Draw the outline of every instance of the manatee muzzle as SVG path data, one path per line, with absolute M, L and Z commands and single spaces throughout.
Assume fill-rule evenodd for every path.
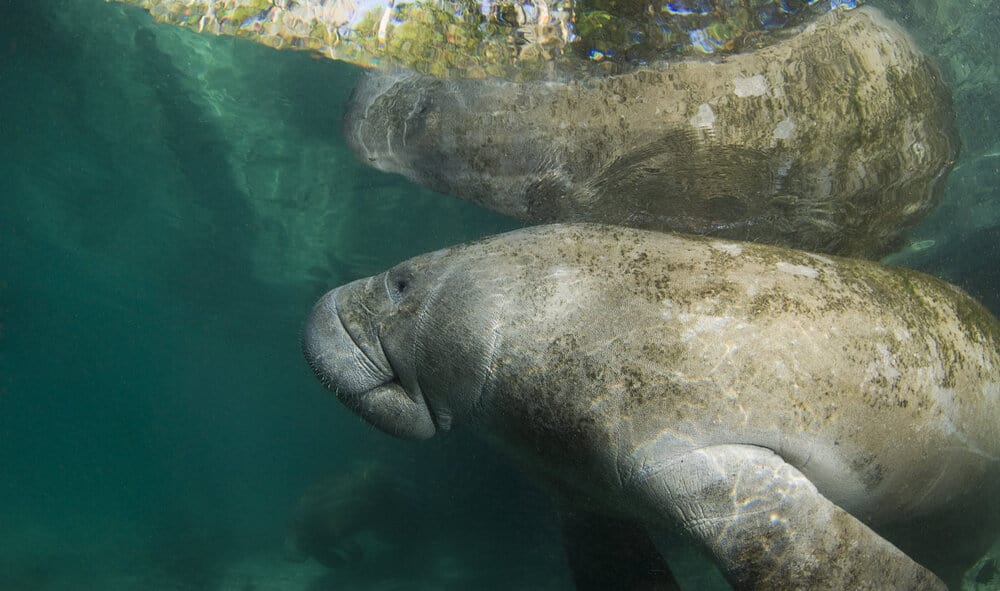
M 423 439 L 431 437 L 435 432 L 435 426 L 428 407 L 420 394 L 412 396 L 404 389 L 376 337 L 364 330 L 346 325 L 338 307 L 338 301 L 344 301 L 342 291 L 351 286 L 345 286 L 327 293 L 315 305 L 303 331 L 302 346 L 307 362 L 323 385 L 334 391 L 341 402 L 375 427 L 397 437 L 409 439 Z

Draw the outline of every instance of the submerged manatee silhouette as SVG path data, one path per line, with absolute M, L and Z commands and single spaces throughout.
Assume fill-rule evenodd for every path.
M 565 82 L 450 79 L 374 71 L 365 76 L 356 91 L 345 122 L 347 138 L 360 160 L 432 188 L 532 222 L 588 221 L 757 241 L 843 255 L 874 258 L 892 251 L 906 228 L 923 218 L 938 202 L 946 175 L 957 155 L 958 143 L 949 94 L 935 67 L 902 29 L 871 8 L 830 12 L 779 43 L 717 61 L 689 60 L 655 63 L 646 68 L 614 76 L 576 78 Z
M 772 246 L 585 224 L 529 228 L 413 258 L 382 274 L 337 288 L 320 299 L 305 326 L 303 348 L 312 369 L 345 405 L 378 428 L 396 436 L 420 439 L 454 426 L 474 430 L 554 492 L 564 509 L 567 546 L 580 589 L 600 589 L 593 579 L 605 570 L 593 557 L 628 567 L 643 584 L 671 585 L 669 573 L 653 550 L 645 528 L 680 528 L 705 549 L 737 589 L 944 589 L 943 583 L 909 556 L 953 582 L 991 540 L 1000 469 L 1000 327 L 989 313 L 960 290 L 927 275 L 865 261 L 823 256 Z
M 417 540 L 423 524 L 419 517 L 417 497 L 412 492 L 413 485 L 387 467 L 373 462 L 325 478 L 310 486 L 301 497 L 294 512 L 285 544 L 287 557 L 296 561 L 312 558 L 330 569 L 371 568 L 378 563 L 371 556 L 382 557 L 403 551 Z M 410 529 L 400 528 L 400 523 L 410 523 Z

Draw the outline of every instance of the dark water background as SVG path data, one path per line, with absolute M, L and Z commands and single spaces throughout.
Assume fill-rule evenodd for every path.
M 567 589 L 564 561 L 547 501 L 462 433 L 418 445 L 393 441 L 350 416 L 310 375 L 298 350 L 298 330 L 307 310 L 324 290 L 422 252 L 517 226 L 514 222 L 366 168 L 353 160 L 340 138 L 341 110 L 360 71 L 351 66 L 151 25 L 141 12 L 96 0 L 0 0 L 0 591 L 156 589 L 226 590 L 429 589 Z M 938 57 L 956 98 L 965 149 L 940 210 L 913 234 L 914 245 L 892 259 L 958 282 L 1000 313 L 1000 32 L 1000 10 L 990 2 L 885 2 Z M 415 506 L 412 521 L 382 525 L 376 536 L 405 552 L 380 552 L 376 543 L 352 566 L 332 572 L 283 560 L 283 538 L 297 500 L 308 485 L 328 474 L 361 474 L 372 461 L 389 467 L 410 484 Z

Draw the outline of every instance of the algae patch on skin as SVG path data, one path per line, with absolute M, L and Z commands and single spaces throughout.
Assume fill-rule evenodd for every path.
M 738 256 L 742 254 L 743 250 L 739 244 L 733 243 L 718 242 L 714 242 L 710 244 L 714 249 L 722 251 L 727 253 L 732 256 Z
M 765 95 L 769 91 L 769 86 L 766 78 L 762 75 L 758 74 L 750 77 L 738 77 L 734 79 L 734 91 L 737 96 L 741 98 L 761 96 Z
M 697 113 L 690 118 L 691 125 L 697 128 L 707 129 L 713 127 L 716 117 L 714 112 L 709 104 L 704 103 L 699 106 Z
M 819 271 L 813 267 L 802 265 L 797 265 L 781 261 L 776 264 L 777 269 L 788 274 L 814 279 L 819 276 Z
M 774 129 L 773 136 L 776 140 L 787 140 L 791 138 L 795 130 L 796 126 L 794 122 L 791 118 L 786 118 L 778 123 Z

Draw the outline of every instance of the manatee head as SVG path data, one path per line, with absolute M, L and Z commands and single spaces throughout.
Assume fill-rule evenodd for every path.
M 534 212 L 532 204 L 549 203 L 579 190 L 579 169 L 592 176 L 599 164 L 586 155 L 599 148 L 576 148 L 565 144 L 589 146 L 596 139 L 559 128 L 556 135 L 543 124 L 525 120 L 525 110 L 551 98 L 548 84 L 510 84 L 497 80 L 440 79 L 435 77 L 393 72 L 366 75 L 359 80 L 344 118 L 345 139 L 359 160 L 382 171 L 398 174 L 441 193 L 454 195 L 517 218 L 538 221 L 567 221 L 575 216 L 554 217 L 550 212 Z M 585 162 L 565 163 L 564 151 L 581 157 Z
M 330 291 L 319 299 L 306 323 L 303 334 L 303 352 L 320 381 L 336 393 L 341 402 L 373 426 L 392 435 L 409 439 L 429 439 L 439 429 L 448 429 L 457 410 L 460 414 L 464 405 L 480 396 L 487 382 L 489 351 L 493 326 L 505 299 L 498 279 L 489 279 L 499 261 L 479 244 L 438 251 L 408 260 L 381 274 L 353 282 Z

